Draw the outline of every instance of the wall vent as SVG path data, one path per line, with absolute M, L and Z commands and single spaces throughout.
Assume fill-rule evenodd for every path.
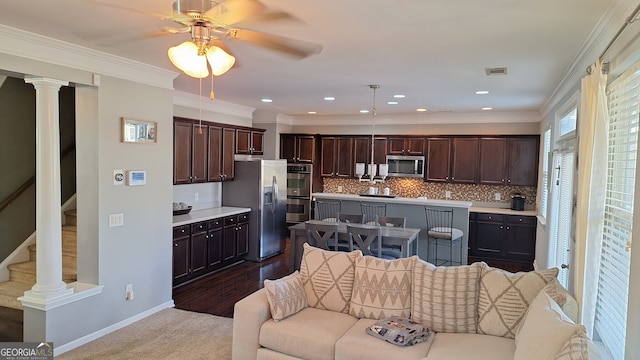
M 485 68 L 485 71 L 487 76 L 500 75 L 506 75 L 507 73 L 507 68 L 505 67 L 498 67 L 496 68 Z

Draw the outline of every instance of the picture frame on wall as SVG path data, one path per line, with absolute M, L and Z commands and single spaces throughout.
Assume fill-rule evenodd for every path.
M 122 128 L 121 141 L 125 143 L 157 143 L 157 122 L 134 119 L 122 117 Z

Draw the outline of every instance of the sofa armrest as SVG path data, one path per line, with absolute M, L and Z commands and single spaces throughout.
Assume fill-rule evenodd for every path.
M 263 288 L 251 294 L 237 302 L 234 307 L 233 335 L 232 342 L 232 360 L 239 360 L 256 359 L 257 351 L 260 347 L 259 340 L 260 329 L 262 324 L 271 318 L 270 307 L 267 298 L 265 289 Z

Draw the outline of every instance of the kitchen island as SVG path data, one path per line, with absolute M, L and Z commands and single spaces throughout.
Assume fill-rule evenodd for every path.
M 383 195 L 377 196 L 365 196 L 354 194 L 328 193 L 312 193 L 312 199 L 337 200 L 341 201 L 341 213 L 361 214 L 360 203 L 386 203 L 386 216 L 402 217 L 406 217 L 406 227 L 411 228 L 417 228 L 421 229 L 419 237 L 418 254 L 420 258 L 429 261 L 428 253 L 430 253 L 427 244 L 427 236 L 425 207 L 437 209 L 453 209 L 453 227 L 459 229 L 463 232 L 463 240 L 462 263 L 467 264 L 467 251 L 469 239 L 469 214 L 472 202 L 464 201 L 442 200 L 418 198 L 387 197 Z

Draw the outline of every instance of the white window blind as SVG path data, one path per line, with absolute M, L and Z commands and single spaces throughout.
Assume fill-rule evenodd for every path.
M 559 210 L 558 219 L 559 223 L 557 239 L 556 260 L 556 266 L 569 265 L 569 259 L 571 239 L 573 204 L 573 190 L 574 160 L 574 152 L 560 154 L 559 175 L 560 184 L 559 189 Z M 569 288 L 568 279 L 568 272 L 566 268 L 562 268 L 558 275 L 558 280 L 565 288 Z
M 551 130 L 547 129 L 544 134 L 543 139 L 543 154 L 542 177 L 541 199 L 540 202 L 540 214 L 545 220 L 547 216 L 548 202 L 550 175 L 550 160 L 551 152 L 550 154 Z
M 637 65 L 622 75 L 607 88 L 609 107 L 609 122 L 606 198 L 601 258 L 594 330 L 595 334 L 604 344 L 614 359 L 623 359 L 626 337 L 627 308 L 629 283 L 630 253 L 628 247 L 631 242 L 636 160 L 638 133 L 640 71 Z

